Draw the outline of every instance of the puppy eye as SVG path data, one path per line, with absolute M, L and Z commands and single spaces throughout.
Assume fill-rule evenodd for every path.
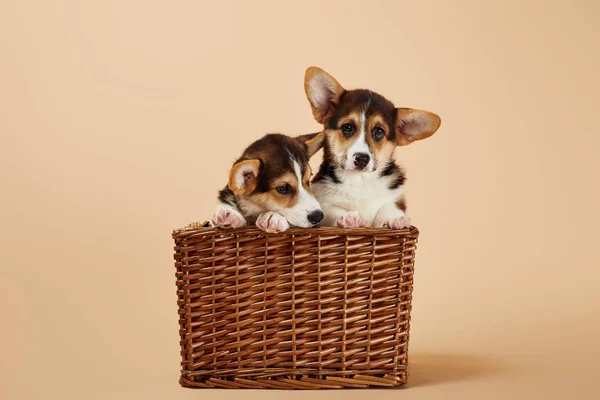
M 278 193 L 284 195 L 289 193 L 291 188 L 289 184 L 285 184 L 278 187 L 277 188 Z
M 354 126 L 350 123 L 346 123 L 342 125 L 341 129 L 344 136 L 349 137 L 353 135 L 354 131 Z
M 376 127 L 373 131 L 373 136 L 376 141 L 380 141 L 385 135 L 385 134 L 384 130 L 380 127 Z

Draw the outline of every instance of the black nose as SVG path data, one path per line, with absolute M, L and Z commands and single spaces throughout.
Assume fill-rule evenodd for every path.
M 321 210 L 317 210 L 308 214 L 307 218 L 310 223 L 314 225 L 318 224 L 324 217 L 324 215 L 322 211 Z
M 354 156 L 354 165 L 360 169 L 364 169 L 368 164 L 370 160 L 370 156 L 368 154 L 364 153 L 355 153 Z

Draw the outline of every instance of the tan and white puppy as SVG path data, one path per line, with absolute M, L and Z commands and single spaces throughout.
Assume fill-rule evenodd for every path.
M 397 108 L 382 96 L 369 90 L 346 90 L 329 74 L 317 67 L 307 68 L 305 79 L 305 90 L 315 119 L 325 127 L 321 133 L 307 136 L 315 145 L 324 146 L 324 158 L 320 168 L 312 183 L 313 191 L 325 214 L 322 225 L 345 227 L 388 227 L 392 229 L 401 229 L 410 226 L 410 219 L 405 215 L 406 205 L 403 187 L 405 180 L 404 171 L 395 163 L 394 152 L 396 146 L 404 146 L 414 141 L 424 139 L 434 134 L 441 124 L 439 116 L 430 112 L 406 108 Z
M 213 227 L 236 228 L 252 224 L 267 232 L 282 232 L 291 226 L 304 227 L 313 227 L 323 220 L 323 213 L 311 190 L 310 183 L 311 171 L 308 160 L 319 148 L 320 140 L 309 135 L 298 138 L 293 138 L 279 134 L 269 134 L 250 145 L 232 167 L 227 186 L 219 192 L 219 205 L 210 222 Z

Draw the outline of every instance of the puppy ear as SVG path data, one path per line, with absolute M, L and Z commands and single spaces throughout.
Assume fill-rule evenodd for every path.
M 243 160 L 236 163 L 231 169 L 228 184 L 229 188 L 237 195 L 252 192 L 256 187 L 260 164 L 260 161 L 256 159 L 252 159 L 248 160 Z
M 323 147 L 325 135 L 324 132 L 317 133 L 304 135 L 302 135 L 295 138 L 303 143 L 304 143 L 307 149 L 307 155 L 309 159 L 319 150 Z
M 400 146 L 407 145 L 414 141 L 424 139 L 434 134 L 440 126 L 441 120 L 439 116 L 433 113 L 426 111 L 404 108 L 397 108 L 396 111 L 395 130 L 396 136 L 396 144 Z
M 317 122 L 324 124 L 332 115 L 334 110 L 339 104 L 339 99 L 345 90 L 333 77 L 323 70 L 317 67 L 309 67 L 306 71 L 304 84 L 306 94 L 312 108 L 313 115 Z

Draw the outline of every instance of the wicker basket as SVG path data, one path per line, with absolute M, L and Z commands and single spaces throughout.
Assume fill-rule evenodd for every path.
M 335 228 L 292 229 L 280 234 L 266 234 L 254 227 L 230 230 L 203 228 L 174 231 L 176 272 L 182 359 L 181 386 L 198 388 L 255 388 L 300 389 L 386 387 L 399 386 L 407 382 L 407 353 L 413 282 L 413 269 L 418 230 L 414 227 L 400 231 L 364 228 L 347 230 Z

